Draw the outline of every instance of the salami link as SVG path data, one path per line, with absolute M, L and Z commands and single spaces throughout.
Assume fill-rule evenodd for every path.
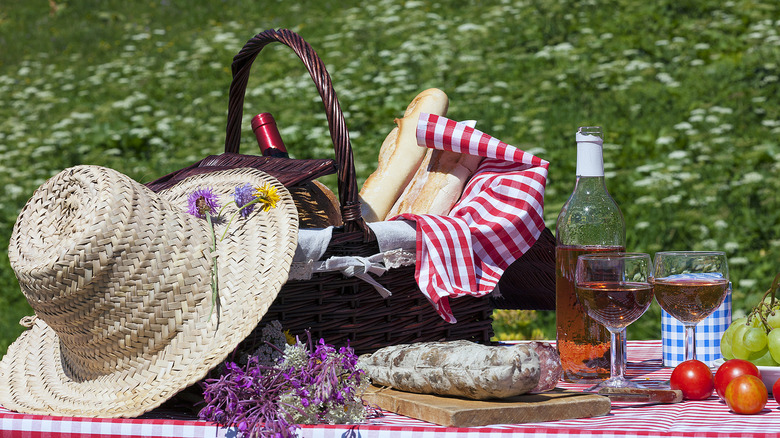
M 458 396 L 474 399 L 504 398 L 529 392 L 538 385 L 540 376 L 539 356 L 530 344 L 520 344 L 509 346 L 487 346 L 467 341 L 450 341 L 446 342 L 427 342 L 385 347 L 370 355 L 361 356 L 358 366 L 363 369 L 375 384 L 409 392 Z
M 535 393 L 547 391 L 554 389 L 560 380 L 563 374 L 562 366 L 560 360 L 560 356 L 556 348 L 547 342 L 534 341 L 529 343 L 539 357 L 540 368 L 541 372 L 538 384 L 535 388 L 530 391 Z

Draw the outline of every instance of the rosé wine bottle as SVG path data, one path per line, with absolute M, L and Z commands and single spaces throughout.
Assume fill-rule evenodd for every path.
M 610 378 L 610 333 L 606 328 L 588 316 L 577 297 L 574 276 L 578 256 L 586 253 L 624 251 L 626 242 L 625 222 L 619 207 L 606 189 L 603 162 L 603 135 L 600 127 L 580 127 L 576 133 L 577 151 L 577 167 L 575 188 L 559 214 L 556 226 L 556 310 L 557 344 L 564 372 L 563 380 L 570 382 L 591 383 Z

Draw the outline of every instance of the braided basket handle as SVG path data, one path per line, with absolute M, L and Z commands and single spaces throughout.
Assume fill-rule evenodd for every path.
M 252 63 L 262 49 L 271 42 L 279 42 L 291 48 L 304 63 L 318 90 L 324 105 L 332 141 L 334 145 L 338 174 L 338 191 L 345 232 L 362 231 L 364 241 L 374 240 L 374 236 L 361 214 L 352 149 L 344 117 L 329 75 L 324 64 L 309 44 L 296 33 L 286 29 L 272 30 L 259 33 L 249 40 L 234 58 L 232 65 L 233 78 L 229 92 L 228 115 L 226 131 L 225 152 L 238 153 L 240 144 L 242 119 L 245 93 Z

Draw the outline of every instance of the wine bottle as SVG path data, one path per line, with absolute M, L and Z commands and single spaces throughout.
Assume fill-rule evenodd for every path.
M 307 180 L 296 184 L 288 188 L 298 211 L 300 228 L 324 228 L 330 226 L 338 226 L 343 224 L 341 214 L 338 197 L 325 185 L 316 180 Z M 290 158 L 279 131 L 274 117 L 269 113 L 262 113 L 255 116 L 250 122 L 263 156 L 281 158 Z
M 251 122 L 252 129 L 255 135 L 263 156 L 283 158 L 290 158 L 282 139 L 274 118 L 271 113 L 262 113 L 255 116 Z
M 574 190 L 560 211 L 556 226 L 556 309 L 557 345 L 563 368 L 565 381 L 583 383 L 604 380 L 610 376 L 610 334 L 606 328 L 588 316 L 577 298 L 574 275 L 578 256 L 587 253 L 625 250 L 625 224 L 623 216 L 617 204 L 607 191 L 604 174 L 603 157 L 603 135 L 600 127 L 580 127 L 576 133 L 577 155 L 576 181 Z

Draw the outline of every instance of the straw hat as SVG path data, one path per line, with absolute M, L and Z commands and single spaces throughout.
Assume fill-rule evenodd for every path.
M 203 378 L 208 371 L 220 363 L 256 326 L 286 281 L 297 241 L 297 213 L 289 193 L 275 178 L 255 169 L 239 169 L 194 176 L 158 194 L 114 170 L 93 166 L 79 166 L 60 172 L 37 190 L 19 215 L 9 243 L 9 258 L 25 296 L 37 315 L 35 322 L 10 347 L 0 363 L 0 405 L 24 413 L 108 417 L 133 417 L 155 408 L 181 390 Z M 206 220 L 187 213 L 189 195 L 198 189 L 210 187 L 223 206 L 233 200 L 234 189 L 247 183 L 255 187 L 268 183 L 275 187 L 282 200 L 268 212 L 257 208 L 246 218 L 239 216 L 230 224 L 226 236 L 211 253 L 211 231 Z M 212 309 L 212 256 L 217 256 L 218 305 Z M 214 226 L 219 240 L 236 206 L 232 205 Z

